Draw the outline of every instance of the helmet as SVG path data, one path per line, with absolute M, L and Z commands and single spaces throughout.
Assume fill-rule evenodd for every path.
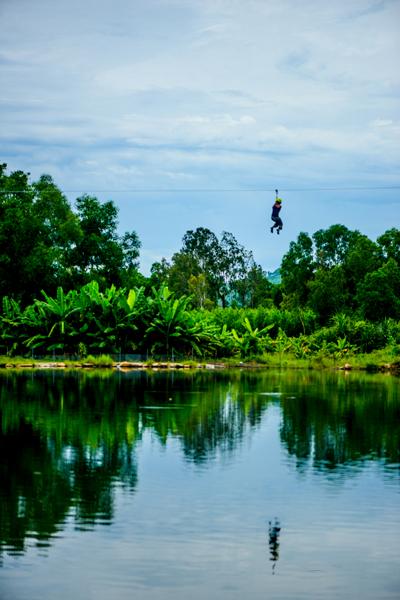
M 278 198 L 277 197 L 275 201 L 277 201 L 275 202 L 281 204 L 282 203 L 282 199 Z

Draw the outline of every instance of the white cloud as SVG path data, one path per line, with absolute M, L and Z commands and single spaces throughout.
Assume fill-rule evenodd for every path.
M 398 68 L 400 1 L 341 0 L 329 3 L 316 0 L 149 0 L 143 2 L 96 0 L 60 2 L 44 0 L 1 1 L 0 6 L 3 27 L 0 32 L 0 141 L 4 159 L 13 168 L 23 168 L 36 176 L 49 171 L 64 188 L 84 186 L 91 189 L 176 186 L 221 187 L 247 187 L 273 184 L 278 180 L 294 186 L 348 185 L 365 181 L 379 183 L 398 181 L 400 107 L 399 102 L 400 77 Z
M 387 128 L 392 126 L 395 125 L 392 119 L 384 119 L 378 118 L 371 122 L 372 127 L 383 128 Z M 399 126 L 399 125 L 396 126 L 397 130 Z

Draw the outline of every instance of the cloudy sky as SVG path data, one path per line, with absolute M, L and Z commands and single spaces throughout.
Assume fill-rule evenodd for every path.
M 184 232 L 203 225 L 219 235 L 225 230 L 234 234 L 266 270 L 274 270 L 300 231 L 312 232 L 338 222 L 375 238 L 389 228 L 400 225 L 399 135 L 400 131 L 400 0 L 139 0 L 0 0 L 0 161 L 8 163 L 9 169 L 29 171 L 34 179 L 48 172 L 72 202 L 82 193 L 90 193 L 102 200 L 112 199 L 119 208 L 120 231 L 135 230 L 142 241 L 141 268 L 146 275 L 152 262 L 179 250 Z M 269 234 L 271 205 L 277 187 L 284 200 L 282 212 L 285 228 L 280 237 Z

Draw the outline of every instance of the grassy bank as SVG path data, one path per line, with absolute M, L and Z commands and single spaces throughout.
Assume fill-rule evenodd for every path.
M 292 353 L 264 353 L 245 360 L 235 357 L 203 360 L 161 361 L 150 359 L 146 361 L 131 362 L 127 361 L 119 362 L 114 361 L 109 355 L 89 356 L 81 360 L 57 360 L 51 359 L 47 360 L 22 357 L 14 357 L 0 356 L 0 368 L 116 368 L 121 369 L 138 368 L 148 368 L 152 369 L 173 368 L 231 368 L 235 367 L 250 368 L 273 368 L 330 370 L 335 369 L 377 371 L 385 371 L 395 373 L 400 373 L 400 358 L 396 356 L 388 349 L 382 349 L 367 354 L 363 353 L 348 354 L 344 357 L 335 357 L 328 355 L 315 355 L 305 358 L 298 358 Z

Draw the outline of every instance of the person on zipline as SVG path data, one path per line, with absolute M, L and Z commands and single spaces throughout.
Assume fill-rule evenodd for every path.
M 278 196 L 278 190 L 274 190 L 276 191 L 276 199 L 274 204 L 272 208 L 272 214 L 271 218 L 273 222 L 274 220 L 274 225 L 270 227 L 271 234 L 276 227 L 277 229 L 277 234 L 279 234 L 283 227 L 283 223 L 280 217 L 279 218 L 279 213 L 281 209 L 281 205 L 282 201 Z

